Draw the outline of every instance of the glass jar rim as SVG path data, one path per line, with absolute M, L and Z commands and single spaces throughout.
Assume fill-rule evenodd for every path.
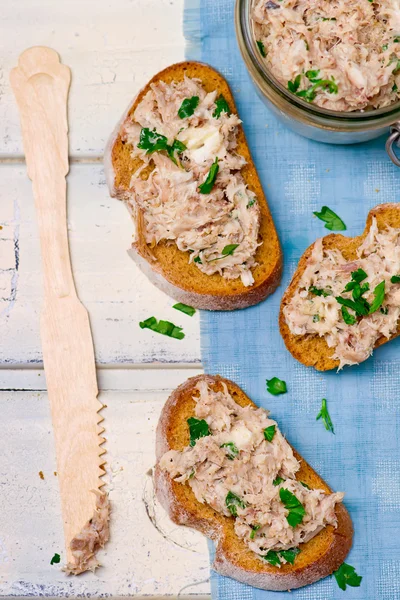
M 251 7 L 254 0 L 236 0 L 236 28 L 240 46 L 240 41 L 246 50 L 249 61 L 245 61 L 247 68 L 250 60 L 250 66 L 253 71 L 253 75 L 257 74 L 263 82 L 291 104 L 308 113 L 317 117 L 324 118 L 343 123 L 360 121 L 365 122 L 373 121 L 382 118 L 390 117 L 389 122 L 393 122 L 399 118 L 400 110 L 400 100 L 388 106 L 381 108 L 362 111 L 352 111 L 346 112 L 329 110 L 307 102 L 291 93 L 267 70 L 260 59 L 260 55 L 252 29 L 250 15 Z

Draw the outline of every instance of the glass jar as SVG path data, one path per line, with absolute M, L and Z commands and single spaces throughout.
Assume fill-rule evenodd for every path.
M 291 93 L 274 78 L 267 70 L 264 65 L 254 37 L 250 15 L 253 0 L 236 0 L 235 17 L 236 34 L 240 50 L 247 69 L 255 86 L 257 93 L 262 100 L 284 124 L 297 133 L 304 136 L 317 141 L 334 144 L 353 144 L 367 141 L 391 132 L 385 145 L 391 160 L 400 167 L 400 161 L 395 152 L 394 148 L 400 140 L 400 101 L 388 107 L 368 111 L 338 112 L 325 109 L 309 103 Z

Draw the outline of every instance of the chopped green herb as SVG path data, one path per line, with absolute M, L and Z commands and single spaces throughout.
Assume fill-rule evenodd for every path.
M 301 481 L 300 480 L 301 485 L 307 489 L 311 490 L 309 489 L 311 489 L 305 482 Z
M 55 564 L 59 564 L 61 560 L 60 554 L 56 553 L 55 553 L 50 562 L 51 565 Z
M 195 475 L 195 470 L 193 469 L 189 476 L 189 480 L 193 478 Z
M 182 119 L 192 116 L 199 103 L 199 97 L 197 96 L 193 96 L 190 98 L 185 98 L 182 103 L 178 111 L 178 116 Z
M 234 517 L 237 517 L 237 509 L 238 507 L 244 509 L 246 508 L 246 504 L 235 494 L 233 492 L 229 491 L 226 497 L 225 502 L 226 505 L 228 509 Z
M 149 318 L 144 321 L 139 323 L 141 329 L 149 328 L 153 331 L 179 340 L 184 339 L 185 335 L 182 330 L 182 328 L 177 326 L 170 322 L 161 320 L 159 322 L 154 316 Z
M 325 222 L 325 228 L 332 231 L 341 231 L 346 230 L 346 226 L 340 217 L 335 213 L 327 206 L 323 206 L 320 212 L 314 210 L 313 214 L 319 219 Z
M 227 443 L 223 443 L 220 447 L 222 448 L 226 448 L 227 450 L 227 455 L 228 459 L 232 460 L 239 454 L 239 450 L 235 444 L 234 442 L 225 442 Z
M 291 493 L 288 489 L 284 488 L 280 488 L 279 493 L 280 498 L 285 508 L 289 511 L 286 517 L 287 521 L 291 527 L 295 527 L 301 523 L 306 512 L 304 507 L 295 495 Z
M 211 191 L 214 185 L 219 169 L 218 160 L 217 156 L 211 167 L 208 174 L 206 179 L 199 187 L 199 192 L 202 194 L 209 194 Z
M 312 82 L 314 82 L 318 78 L 320 71 L 321 70 L 308 70 L 305 74 L 308 79 Z
M 250 538 L 252 541 L 255 537 L 256 532 L 261 528 L 261 525 L 252 525 L 251 528 L 252 530 L 250 534 Z
M 357 270 L 352 272 L 351 275 L 352 279 L 356 282 L 360 283 L 365 279 L 366 279 L 368 275 L 367 274 L 362 268 L 358 268 Z
M 273 484 L 274 486 L 278 486 L 281 483 L 285 481 L 286 480 L 282 478 L 278 476 L 279 477 L 277 477 L 273 480 Z
M 316 315 L 313 315 L 313 322 L 315 323 L 320 321 L 320 316 L 318 314 L 314 314 Z
M 369 304 L 364 298 L 360 298 L 360 299 L 356 301 L 338 296 L 336 299 L 340 304 L 355 311 L 357 315 L 361 316 L 365 316 L 369 314 Z
M 314 286 L 310 286 L 308 290 L 311 293 L 317 296 L 320 296 L 327 297 L 333 294 L 332 293 L 332 292 L 328 290 L 321 289 Z
M 190 445 L 191 447 L 195 446 L 196 442 L 199 438 L 206 437 L 210 435 L 210 431 L 207 422 L 203 419 L 200 420 L 193 417 L 190 417 L 187 421 L 189 427 L 190 441 Z
M 306 50 L 309 51 L 309 45 L 307 41 L 305 39 L 304 41 L 306 48 Z
M 332 18 L 328 18 L 324 17 L 323 16 L 322 21 L 336 21 L 337 19 L 333 17 Z
M 200 256 L 198 256 L 194 258 L 193 261 L 193 262 L 198 264 L 202 264 L 202 262 Z
M 252 207 L 256 202 L 256 198 L 253 198 L 248 202 L 247 207 L 248 208 Z
M 225 246 L 221 252 L 222 256 L 210 260 L 207 262 L 213 262 L 219 260 L 221 260 L 227 256 L 232 255 L 234 251 L 239 245 L 240 244 L 232 244 Z
M 276 432 L 276 428 L 275 424 L 264 429 L 264 437 L 267 441 L 272 442 Z
M 266 56 L 265 46 L 261 40 L 257 40 L 257 45 L 261 55 L 264 59 Z
M 398 87 L 396 83 L 394 83 L 392 87 L 392 92 L 396 92 L 398 91 Z
M 293 565 L 295 561 L 296 556 L 300 553 L 300 549 L 296 548 L 291 548 L 293 549 L 285 550 L 281 550 L 278 554 L 290 564 Z
M 301 74 L 298 74 L 294 80 L 293 81 L 288 81 L 287 86 L 289 91 L 293 93 L 296 93 L 299 88 L 301 81 Z
M 393 74 L 397 74 L 400 70 L 400 60 L 397 60 L 396 66 L 392 72 Z
M 343 563 L 333 574 L 340 589 L 344 591 L 346 590 L 347 585 L 353 587 L 359 587 L 362 580 L 362 576 L 357 575 L 355 568 L 345 563 Z
M 261 557 L 264 559 L 268 562 L 273 566 L 280 566 L 281 564 L 278 553 L 275 551 L 271 550 L 265 555 Z
M 395 37 L 393 41 L 396 43 L 399 43 L 400 41 L 400 37 Z
M 356 322 L 356 318 L 348 312 L 348 309 L 344 306 L 342 306 L 341 311 L 342 317 L 344 321 L 347 325 L 354 325 Z
M 286 382 L 276 377 L 273 377 L 273 378 L 269 380 L 267 378 L 266 383 L 267 387 L 267 391 L 273 395 L 277 395 L 282 394 L 287 392 L 287 387 Z
M 177 164 L 175 153 L 180 153 L 187 148 L 184 144 L 178 140 L 174 140 L 173 144 L 169 145 L 166 137 L 156 132 L 156 130 L 151 130 L 148 128 L 142 128 L 138 145 L 138 148 L 145 150 L 147 155 L 156 152 L 166 151 L 168 155 L 175 164 Z
M 369 310 L 369 314 L 373 313 L 379 309 L 383 303 L 385 295 L 385 280 L 384 280 L 376 286 L 373 293 L 374 293 L 374 299 L 371 305 Z
M 193 316 L 195 314 L 196 310 L 196 309 L 192 307 L 182 303 L 178 303 L 174 305 L 173 304 L 173 308 L 180 311 L 189 316 Z
M 308 102 L 312 102 L 315 98 L 317 94 L 316 90 L 320 87 L 327 90 L 330 94 L 338 93 L 338 86 L 333 79 L 329 80 L 322 80 L 324 79 L 316 80 L 312 80 L 316 82 L 312 86 L 307 89 L 296 92 L 296 96 L 303 98 Z
M 230 112 L 229 106 L 223 95 L 221 94 L 216 100 L 215 102 L 216 108 L 214 111 L 212 116 L 215 118 L 219 118 L 222 112 L 226 112 L 229 116 Z
M 327 408 L 327 403 L 326 399 L 322 399 L 322 404 L 321 409 L 316 418 L 317 421 L 321 418 L 324 424 L 326 430 L 332 432 L 334 435 L 334 429 L 332 421 Z
M 385 315 L 387 315 L 389 310 L 390 309 L 386 306 L 387 307 L 382 307 L 380 308 L 380 312 Z
M 184 144 L 178 140 L 174 140 L 173 144 L 167 147 L 167 153 L 170 159 L 177 165 L 177 160 L 175 154 L 180 154 L 186 149 L 186 145 Z
M 400 275 L 396 275 L 392 276 L 390 280 L 391 282 L 391 283 L 395 284 L 400 283 Z
M 388 44 L 386 44 L 382 46 L 382 51 L 386 51 L 388 48 Z

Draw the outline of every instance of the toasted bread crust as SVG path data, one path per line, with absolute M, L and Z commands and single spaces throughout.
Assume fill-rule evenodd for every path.
M 141 269 L 155 285 L 177 300 L 201 309 L 218 310 L 232 310 L 257 304 L 274 291 L 279 284 L 282 270 L 282 254 L 277 234 L 245 137 L 242 127 L 238 129 L 238 152 L 245 157 L 247 164 L 241 171 L 243 178 L 258 199 L 261 212 L 260 237 L 264 243 L 258 248 L 255 258 L 259 265 L 252 270 L 255 281 L 252 287 L 245 287 L 240 279 L 227 280 L 218 274 L 208 275 L 203 273 L 193 264 L 188 264 L 188 255 L 177 248 L 175 244 L 171 245 L 161 242 L 151 251 L 156 260 L 151 260 L 144 244 L 134 243 L 129 253 Z M 161 80 L 168 83 L 181 80 L 186 75 L 193 78 L 199 78 L 207 91 L 217 90 L 225 96 L 232 112 L 237 112 L 232 93 L 225 79 L 217 72 L 206 64 L 188 61 L 172 65 L 154 76 L 140 93 L 124 115 L 110 139 L 105 154 L 105 166 L 110 194 L 123 200 L 128 198 L 131 176 L 140 165 L 140 160 L 131 158 L 131 147 L 121 139 L 120 128 L 125 119 L 133 114 L 137 106 L 149 90 L 151 84 Z
M 181 450 L 189 444 L 189 435 L 186 421 L 194 412 L 195 402 L 193 398 L 197 381 L 204 380 L 215 389 L 220 389 L 222 381 L 226 384 L 231 395 L 242 406 L 253 403 L 235 383 L 217 376 L 200 375 L 189 379 L 172 393 L 164 407 L 157 427 L 156 444 L 157 464 L 155 474 L 156 490 L 159 500 L 175 523 L 192 527 L 200 531 L 216 543 L 216 554 L 213 569 L 222 574 L 259 588 L 276 591 L 294 589 L 314 582 L 330 574 L 339 567 L 347 555 L 351 547 L 353 530 L 349 514 L 343 505 L 339 504 L 336 508 L 338 527 L 328 526 L 307 543 L 301 545 L 301 552 L 297 557 L 294 565 L 286 564 L 279 569 L 261 561 L 257 557 L 234 533 L 234 520 L 215 512 L 210 506 L 199 503 L 190 487 L 172 480 L 169 475 L 159 468 L 158 463 L 163 454 L 171 449 Z M 312 487 L 332 491 L 318 475 L 295 451 L 295 455 L 302 463 L 297 477 Z
M 293 297 L 314 247 L 312 243 L 301 257 L 297 268 L 289 285 L 282 298 L 279 316 L 279 325 L 281 334 L 287 348 L 294 358 L 306 366 L 313 366 L 316 370 L 323 371 L 339 368 L 339 361 L 332 359 L 334 348 L 329 348 L 324 338 L 316 335 L 309 335 L 299 336 L 291 333 L 284 316 L 283 310 Z M 323 247 L 327 249 L 338 248 L 347 260 L 354 260 L 357 256 L 356 251 L 365 238 L 371 226 L 373 217 L 377 219 L 378 228 L 383 229 L 388 225 L 393 227 L 400 228 L 400 204 L 387 203 L 379 205 L 370 211 L 368 215 L 364 232 L 359 236 L 351 238 L 338 234 L 331 234 L 323 237 Z M 376 348 L 386 343 L 400 334 L 400 321 L 396 333 L 389 339 L 383 336 L 378 339 L 374 347 Z

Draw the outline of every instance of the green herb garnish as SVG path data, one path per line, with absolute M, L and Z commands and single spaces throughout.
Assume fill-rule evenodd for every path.
M 392 276 L 390 280 L 391 282 L 391 283 L 395 284 L 400 283 L 400 275 L 396 275 Z
M 281 564 L 279 557 L 278 552 L 271 550 L 265 555 L 261 557 L 264 559 L 268 562 L 273 566 L 280 566 Z
M 180 311 L 189 316 L 193 316 L 196 312 L 196 309 L 192 307 L 182 303 L 178 303 L 174 305 L 173 304 L 173 308 Z
M 334 429 L 332 421 L 327 408 L 327 403 L 326 399 L 322 399 L 322 404 L 321 409 L 316 418 L 317 421 L 321 418 L 324 424 L 326 430 L 332 432 L 334 435 Z
M 256 42 L 261 55 L 264 59 L 266 56 L 265 46 L 261 40 L 257 40 L 257 42 Z
M 344 306 L 342 306 L 341 311 L 342 317 L 344 321 L 347 325 L 354 325 L 356 322 L 357 321 L 355 317 L 349 313 L 347 308 Z
M 314 210 L 313 214 L 319 219 L 325 222 L 325 228 L 332 231 L 341 231 L 346 230 L 346 226 L 340 217 L 335 213 L 327 206 L 323 206 L 320 212 Z
M 60 554 L 56 553 L 55 553 L 50 562 L 50 565 L 57 564 L 59 564 L 61 560 Z
M 187 421 L 189 427 L 190 441 L 190 445 L 191 447 L 195 446 L 197 440 L 200 438 L 209 436 L 211 432 L 210 431 L 207 422 L 203 419 L 200 420 L 193 417 L 190 417 Z
M 200 185 L 198 189 L 201 194 L 209 194 L 211 191 L 214 185 L 219 169 L 218 160 L 217 156 L 211 167 L 207 176 L 206 180 Z
M 149 318 L 144 321 L 139 323 L 140 329 L 150 329 L 155 332 L 177 339 L 182 340 L 185 336 L 181 327 L 177 326 L 170 322 L 161 320 L 159 322 L 154 316 Z
M 216 108 L 214 111 L 212 116 L 215 118 L 219 118 L 222 112 L 226 112 L 229 116 L 230 112 L 229 106 L 223 95 L 221 94 L 216 100 L 215 102 Z
M 250 538 L 252 541 L 255 537 L 256 532 L 261 528 L 261 525 L 251 525 L 251 528 L 252 530 L 250 534 Z
M 267 554 L 261 557 L 268 561 L 271 565 L 276 566 L 282 565 L 280 559 L 283 558 L 287 562 L 293 565 L 296 557 L 299 553 L 301 549 L 295 548 L 287 550 L 283 550 L 278 552 L 270 550 Z
M 198 264 L 202 264 L 202 262 L 200 256 L 196 256 L 193 260 L 193 262 Z
M 374 293 L 374 299 L 371 305 L 369 310 L 369 314 L 372 314 L 380 308 L 383 303 L 385 295 L 385 280 L 384 280 L 376 286 L 373 293 Z
M 306 512 L 304 507 L 295 495 L 291 493 L 288 489 L 284 488 L 280 488 L 279 493 L 280 498 L 285 508 L 289 511 L 286 517 L 287 521 L 291 527 L 295 527 L 301 523 Z
M 305 90 L 295 92 L 297 96 L 303 98 L 308 102 L 312 102 L 315 98 L 317 94 L 316 90 L 320 87 L 327 90 L 330 94 L 338 93 L 338 86 L 333 79 L 327 80 L 322 79 L 316 80 L 317 79 L 311 80 L 315 82 L 312 86 Z
M 256 198 L 252 198 L 251 201 L 250 199 L 247 205 L 247 208 L 249 208 L 253 206 L 256 202 Z
M 362 576 L 357 575 L 355 568 L 345 563 L 343 563 L 333 574 L 340 589 L 344 591 L 346 590 L 347 585 L 353 587 L 359 587 L 362 580 Z
M 225 442 L 227 443 L 223 443 L 220 447 L 222 448 L 226 448 L 227 450 L 227 458 L 231 460 L 232 460 L 239 454 L 239 450 L 235 444 L 234 442 Z
M 368 275 L 367 274 L 362 268 L 358 268 L 357 270 L 352 272 L 351 274 L 352 280 L 359 283 L 365 279 L 366 279 Z
M 369 304 L 364 298 L 360 298 L 360 299 L 356 301 L 338 296 L 336 299 L 340 304 L 355 311 L 357 315 L 361 316 L 365 316 L 369 314 L 369 308 L 370 310 Z
M 238 244 L 231 244 L 226 246 L 225 246 L 221 252 L 222 256 L 210 260 L 207 262 L 212 262 L 223 259 L 225 257 L 233 254 L 235 249 L 240 245 Z
M 233 492 L 229 491 L 226 497 L 225 502 L 226 505 L 231 514 L 235 517 L 237 517 L 237 509 L 238 507 L 244 509 L 246 508 L 246 504 L 235 494 Z
M 305 482 L 301 481 L 300 480 L 300 484 L 304 487 L 309 490 L 311 489 Z
M 274 486 L 278 486 L 281 483 L 285 481 L 286 480 L 282 478 L 278 476 L 279 477 L 277 477 L 273 480 L 273 484 Z
M 296 556 L 300 553 L 300 549 L 296 548 L 291 548 L 293 549 L 285 550 L 281 550 L 278 554 L 290 564 L 293 565 L 295 561 Z
M 301 81 L 301 74 L 298 74 L 294 80 L 292 81 L 288 81 L 287 86 L 289 91 L 293 93 L 296 93 L 300 85 Z
M 174 154 L 183 152 L 186 148 L 185 144 L 184 144 L 178 140 L 174 140 L 173 144 L 169 146 L 167 137 L 157 133 L 155 129 L 151 130 L 148 128 L 142 128 L 140 135 L 140 139 L 138 145 L 139 149 L 146 150 L 146 154 L 150 154 L 157 152 L 165 151 L 174 163 L 178 164 Z
M 333 294 L 332 293 L 332 292 L 328 290 L 328 291 L 314 286 L 310 286 L 307 291 L 317 296 L 320 296 L 327 297 Z
M 314 314 L 316 315 L 313 315 L 313 322 L 315 323 L 320 321 L 320 316 L 318 314 Z
M 182 119 L 192 116 L 199 103 L 199 97 L 197 96 L 193 96 L 190 98 L 185 98 L 182 103 L 178 111 L 178 116 Z
M 273 379 L 267 380 L 266 379 L 267 391 L 273 395 L 277 395 L 282 394 L 287 392 L 287 387 L 286 382 L 276 377 L 271 378 Z
M 305 73 L 305 74 L 308 79 L 312 82 L 319 81 L 318 78 L 320 71 L 321 70 L 310 70 Z
M 264 429 L 264 437 L 267 441 L 272 442 L 276 432 L 276 428 L 275 424 Z

